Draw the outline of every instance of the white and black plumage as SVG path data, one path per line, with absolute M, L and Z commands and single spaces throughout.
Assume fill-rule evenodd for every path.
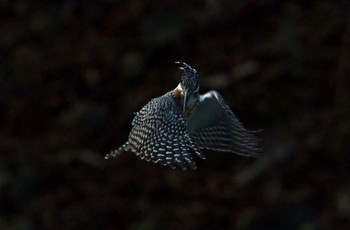
M 240 155 L 249 156 L 258 156 L 261 151 L 261 140 L 253 134 L 256 132 L 245 129 L 241 123 L 229 107 L 220 94 L 216 91 L 211 91 L 203 95 L 199 95 L 199 87 L 197 71 L 183 62 L 176 62 L 184 72 L 180 83 L 175 89 L 157 98 L 153 99 L 147 104 L 137 113 L 132 122 L 132 129 L 129 135 L 128 141 L 118 149 L 106 155 L 104 159 L 109 159 L 115 157 L 125 151 L 129 151 L 133 152 L 141 158 L 150 161 L 175 168 L 178 166 L 184 170 L 189 166 L 193 169 L 196 169 L 196 164 L 191 156 L 191 152 L 196 153 L 200 158 L 205 159 L 202 150 L 204 149 L 235 153 Z

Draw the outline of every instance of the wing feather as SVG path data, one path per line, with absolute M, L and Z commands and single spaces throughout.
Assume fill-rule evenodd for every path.
M 198 110 L 188 119 L 188 123 L 187 125 L 191 138 L 199 148 L 205 149 L 228 152 L 246 156 L 258 156 L 261 152 L 261 140 L 254 135 L 254 131 L 251 131 L 245 128 L 227 104 L 221 95 L 216 91 L 211 91 L 204 95 L 203 95 Z
M 115 151 L 106 156 L 107 158 L 117 156 L 122 150 L 126 151 L 129 150 L 135 153 L 142 159 L 169 166 L 173 168 L 179 167 L 184 170 L 189 166 L 193 169 L 195 169 L 196 165 L 190 154 L 192 148 L 196 154 L 202 157 L 203 155 L 200 149 L 196 147 L 194 143 L 191 139 L 186 128 L 186 121 L 169 92 L 168 93 L 160 97 L 153 99 L 147 104 L 137 113 L 132 122 L 132 128 L 127 143 Z

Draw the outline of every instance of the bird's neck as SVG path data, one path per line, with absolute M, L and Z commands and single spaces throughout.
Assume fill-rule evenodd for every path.
M 174 99 L 174 100 L 178 101 L 180 98 L 182 93 L 182 89 L 180 85 L 180 84 L 172 91 L 172 95 Z
M 183 96 L 181 87 L 177 86 L 172 92 L 172 95 L 182 113 L 185 117 L 189 117 L 198 107 L 199 103 L 200 96 L 199 98 L 199 93 L 195 93 L 190 96 L 187 100 L 185 111 L 183 111 L 184 96 Z

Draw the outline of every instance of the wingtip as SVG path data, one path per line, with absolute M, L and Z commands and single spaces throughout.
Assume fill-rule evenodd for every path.
M 112 151 L 109 153 L 105 155 L 104 159 L 108 160 L 109 159 L 115 158 L 120 154 L 123 152 L 129 150 L 126 148 L 128 143 L 127 143 L 125 144 L 121 147 L 117 149 Z
M 254 134 L 257 134 L 263 132 L 263 129 L 258 129 L 260 130 L 254 130 L 250 131 Z
M 107 160 L 114 158 L 115 158 L 117 154 L 115 154 L 115 151 L 113 151 L 105 155 L 104 159 Z

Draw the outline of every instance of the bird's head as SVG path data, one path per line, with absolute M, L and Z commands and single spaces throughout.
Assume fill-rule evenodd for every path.
M 185 112 L 186 106 L 187 103 L 190 97 L 195 94 L 198 93 L 199 89 L 198 74 L 196 70 L 184 62 L 180 61 L 176 61 L 178 62 L 175 62 L 183 72 L 183 73 L 180 84 L 179 85 L 181 89 L 181 94 L 182 94 L 184 98 L 183 105 L 183 112 Z

